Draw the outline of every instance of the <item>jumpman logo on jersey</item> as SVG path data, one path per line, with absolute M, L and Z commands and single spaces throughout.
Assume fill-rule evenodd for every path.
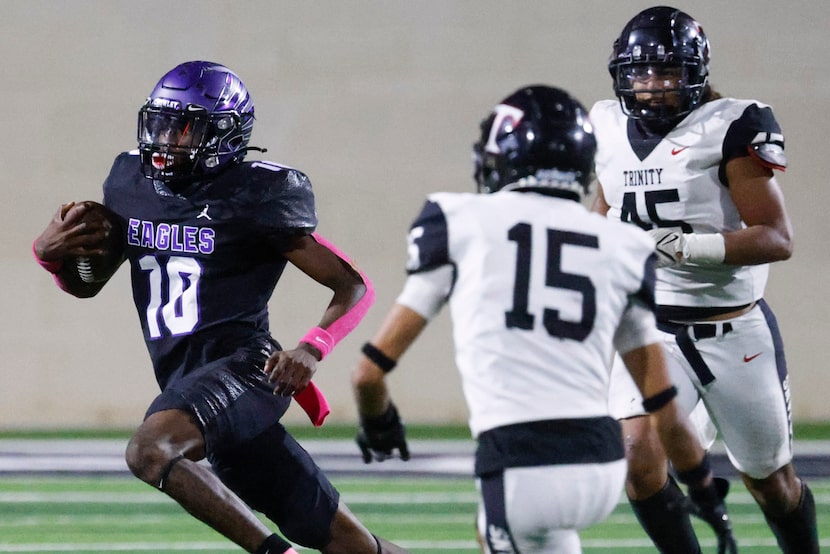
M 208 214 L 209 206 L 207 203 L 204 208 L 197 217 L 197 219 L 201 218 L 205 218 L 209 220 L 213 220 L 212 219 Z

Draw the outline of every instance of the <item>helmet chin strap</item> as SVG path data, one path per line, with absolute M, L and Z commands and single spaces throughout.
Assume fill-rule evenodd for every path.
M 267 148 L 263 148 L 254 146 L 247 146 L 241 149 L 240 148 L 240 153 L 246 153 L 249 151 L 257 151 L 263 153 L 268 152 Z

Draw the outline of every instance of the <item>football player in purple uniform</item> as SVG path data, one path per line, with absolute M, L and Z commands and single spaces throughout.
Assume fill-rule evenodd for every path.
M 404 428 L 384 378 L 437 312 L 447 303 L 452 315 L 456 360 L 470 414 L 469 425 L 477 444 L 475 471 L 480 498 L 477 527 L 484 553 L 581 553 L 579 530 L 604 520 L 618 503 L 625 477 L 624 447 L 619 423 L 608 414 L 607 390 L 613 349 L 618 348 L 644 397 L 643 408 L 654 415 L 663 444 L 688 485 L 694 508 L 727 541 L 733 540 L 720 483 L 712 478 L 705 452 L 673 399 L 676 392 L 666 373 L 653 311 L 654 247 L 646 232 L 592 214 L 581 203 L 592 179 L 596 142 L 584 108 L 563 90 L 545 86 L 523 87 L 499 103 L 481 125 L 481 135 L 475 146 L 475 172 L 479 193 L 432 193 L 409 231 L 406 285 L 378 331 L 363 348 L 363 357 L 352 375 L 361 423 L 357 440 L 365 462 L 383 461 L 398 450 L 402 460 L 409 457 Z
M 138 114 L 138 149 L 118 155 L 104 184 L 104 204 L 120 217 L 126 258 L 130 263 L 134 300 L 161 394 L 153 400 L 126 450 L 127 465 L 137 477 L 166 493 L 195 516 L 249 552 L 275 554 L 294 551 L 289 543 L 269 529 L 250 508 L 265 514 L 290 541 L 330 554 L 366 554 L 406 552 L 369 532 L 344 505 L 339 494 L 312 459 L 279 422 L 294 396 L 318 425 L 328 412 L 325 400 L 310 380 L 321 360 L 359 323 L 375 296 L 370 281 L 336 247 L 314 232 L 318 220 L 310 181 L 301 171 L 266 161 L 244 161 L 254 121 L 254 105 L 246 87 L 235 73 L 220 64 L 194 60 L 177 66 L 162 77 Z M 270 335 L 267 303 L 288 262 L 334 293 L 320 320 L 292 349 L 284 350 Z M 77 224 L 78 216 L 55 217 L 34 243 L 34 254 L 65 290 L 80 297 L 94 295 L 106 282 L 85 282 L 67 260 L 79 254 L 93 255 L 104 231 L 92 224 Z M 213 469 L 197 463 L 206 458 Z
M 659 262 L 656 287 L 657 319 L 683 409 L 690 413 L 701 400 L 749 492 L 758 503 L 783 552 L 809 554 L 819 552 L 813 495 L 793 469 L 791 398 L 782 340 L 775 317 L 763 296 L 770 263 L 790 258 L 792 250 L 792 228 L 774 171 L 786 169 L 783 135 L 770 107 L 758 101 L 722 97 L 709 86 L 709 43 L 699 23 L 687 14 L 667 6 L 648 8 L 630 20 L 614 43 L 609 66 L 617 98 L 596 102 L 590 113 L 598 139 L 597 177 L 600 184 L 594 210 L 647 230 L 655 240 Z M 626 489 L 633 509 L 656 546 L 664 553 L 695 554 L 701 550 L 686 514 L 677 508 L 682 493 L 672 479 L 650 419 L 642 409 L 640 396 L 618 359 L 612 374 L 611 404 L 614 415 L 623 421 L 629 467 Z

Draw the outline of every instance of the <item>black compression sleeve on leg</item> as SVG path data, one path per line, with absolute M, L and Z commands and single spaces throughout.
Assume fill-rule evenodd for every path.
M 663 554 L 701 554 L 701 548 L 691 523 L 690 516 L 683 506 L 683 493 L 670 476 L 663 489 L 650 497 L 643 500 L 628 500 L 639 522 L 659 551 Z
M 184 459 L 184 455 L 179 455 L 168 462 L 161 474 L 158 485 L 158 489 L 163 491 L 164 487 L 168 480 L 170 474 L 174 466 L 183 459 Z
M 212 454 L 210 461 L 214 471 L 221 481 L 253 509 L 261 513 L 279 525 L 280 534 L 293 543 L 321 551 L 331 540 L 331 528 L 333 519 L 338 509 L 339 493 L 308 454 L 285 429 L 281 424 L 276 423 L 254 438 Z M 274 468 L 280 468 L 276 474 Z
M 699 465 L 689 470 L 677 472 L 678 481 L 688 486 L 700 486 L 705 478 L 711 473 L 711 462 L 707 451 L 703 457 Z
M 778 543 L 784 554 L 819 554 L 819 542 L 817 530 L 815 501 L 812 493 L 806 483 L 802 482 L 802 493 L 800 502 L 796 509 L 780 518 L 773 518 L 765 514 L 766 519 L 776 538 Z
M 291 548 L 291 545 L 276 534 L 271 534 L 253 554 L 282 554 Z

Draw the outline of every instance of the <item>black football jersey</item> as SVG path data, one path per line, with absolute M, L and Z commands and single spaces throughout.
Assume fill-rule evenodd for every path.
M 241 348 L 256 348 L 270 341 L 267 304 L 287 262 L 281 249 L 291 237 L 312 233 L 317 223 L 314 198 L 310 182 L 302 172 L 270 162 L 245 162 L 231 167 L 211 180 L 199 183 L 180 195 L 143 175 L 137 152 L 125 153 L 117 157 L 104 184 L 104 203 L 124 219 L 126 252 L 130 265 L 134 301 L 159 386 L 163 389 L 169 381 L 209 362 L 232 354 Z

